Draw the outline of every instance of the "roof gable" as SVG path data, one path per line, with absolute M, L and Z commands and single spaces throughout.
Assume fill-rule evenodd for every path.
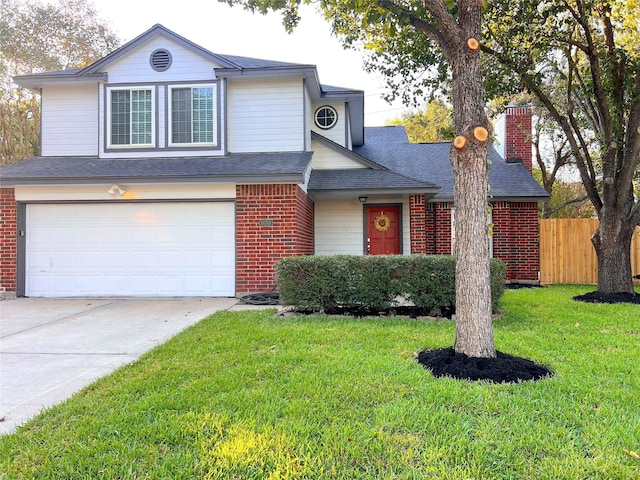
M 341 168 L 368 168 L 378 170 L 386 170 L 386 168 L 372 160 L 344 147 L 321 135 L 316 132 L 312 131 L 311 136 L 312 142 L 316 142 L 326 148 L 332 151 L 334 158 L 336 153 L 339 157 L 339 163 L 341 164 Z M 318 164 L 318 162 L 314 162 L 314 169 L 335 168 L 331 166 L 323 166 Z
M 119 60 L 142 45 L 158 36 L 163 36 L 181 45 L 199 55 L 225 68 L 241 68 L 222 56 L 211 52 L 159 24 L 156 24 L 148 30 L 101 59 L 86 67 L 77 74 L 81 76 L 92 74 L 103 71 L 111 64 Z

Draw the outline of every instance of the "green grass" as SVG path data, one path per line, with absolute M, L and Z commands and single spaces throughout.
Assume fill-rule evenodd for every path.
M 14 479 L 335 479 L 640 479 L 640 461 L 627 452 L 640 452 L 640 348 L 640 305 L 598 305 L 573 302 L 570 297 L 589 291 L 592 287 L 557 287 L 506 291 L 503 302 L 506 314 L 495 322 L 496 347 L 503 352 L 530 358 L 553 368 L 555 375 L 542 381 L 500 385 L 434 378 L 413 359 L 420 349 L 452 346 L 454 339 L 453 322 L 424 322 L 404 319 L 274 318 L 273 311 L 225 312 L 213 316 L 28 423 L 16 433 L 0 438 L 0 478 Z

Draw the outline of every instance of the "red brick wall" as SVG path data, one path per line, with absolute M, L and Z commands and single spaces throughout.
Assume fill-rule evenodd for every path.
M 532 145 L 531 141 L 532 123 L 532 111 L 530 106 L 511 106 L 507 108 L 505 123 L 505 157 L 507 160 L 515 158 L 522 159 L 523 164 L 528 171 L 532 172 Z
M 452 203 L 449 202 L 435 203 L 434 219 L 436 224 L 435 227 L 435 254 L 442 255 L 448 255 L 452 253 L 451 249 L 452 243 L 451 213 Z
M 507 280 L 537 282 L 539 269 L 539 238 L 538 207 L 536 202 L 495 202 L 493 206 L 493 256 L 502 260 L 507 264 Z M 425 214 L 424 235 L 413 238 L 413 228 L 414 218 L 419 218 L 419 214 L 413 210 L 418 208 L 418 204 L 411 201 L 412 235 L 412 253 L 441 254 L 451 254 L 451 203 L 427 203 L 424 210 Z M 424 238 L 424 248 L 419 243 L 419 238 Z
M 426 253 L 426 220 L 425 197 L 424 195 L 411 195 L 409 199 L 410 211 L 410 250 L 412 254 Z
M 279 184 L 277 185 L 237 185 L 236 191 L 236 294 L 253 293 L 273 290 L 275 286 L 275 273 L 274 266 L 277 261 L 285 257 L 314 254 L 313 229 L 313 203 L 296 184 Z
M 424 251 L 418 253 L 445 255 L 451 254 L 451 243 L 452 239 L 451 230 L 451 208 L 452 204 L 449 202 L 440 202 L 436 203 L 427 203 L 425 210 L 425 236 L 424 234 L 425 244 Z M 413 249 L 413 239 L 412 242 L 412 252 L 415 253 Z
M 538 205 L 534 202 L 496 202 L 493 207 L 493 241 L 494 257 L 503 260 L 507 265 L 507 280 L 537 282 L 539 278 L 539 234 Z
M 15 292 L 17 285 L 17 206 L 13 188 L 0 188 L 0 291 L 6 291 Z

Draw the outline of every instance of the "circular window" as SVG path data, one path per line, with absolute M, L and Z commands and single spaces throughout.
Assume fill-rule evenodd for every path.
M 338 117 L 337 111 L 333 107 L 329 106 L 322 106 L 316 110 L 315 115 L 315 122 L 318 127 L 322 129 L 329 129 L 333 127 L 337 123 Z
M 164 49 L 158 49 L 151 53 L 149 61 L 151 66 L 154 70 L 159 72 L 163 72 L 169 69 L 172 62 L 172 58 L 171 54 L 168 50 Z

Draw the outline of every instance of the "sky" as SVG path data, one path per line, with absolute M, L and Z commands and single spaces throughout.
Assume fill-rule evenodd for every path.
M 265 15 L 248 13 L 239 6 L 231 7 L 216 0 L 184 0 L 165 2 L 158 0 L 92 0 L 101 19 L 107 21 L 123 42 L 130 41 L 156 24 L 160 24 L 167 28 L 214 53 L 243 56 L 287 62 L 316 65 L 321 84 L 363 90 L 365 94 L 365 126 L 381 126 L 387 121 L 399 117 L 406 109 L 399 100 L 391 105 L 380 98 L 384 91 L 384 82 L 380 75 L 363 72 L 362 53 L 352 50 L 344 50 L 337 39 L 331 35 L 329 24 L 309 5 L 301 8 L 302 21 L 291 35 L 286 32 L 278 12 Z

